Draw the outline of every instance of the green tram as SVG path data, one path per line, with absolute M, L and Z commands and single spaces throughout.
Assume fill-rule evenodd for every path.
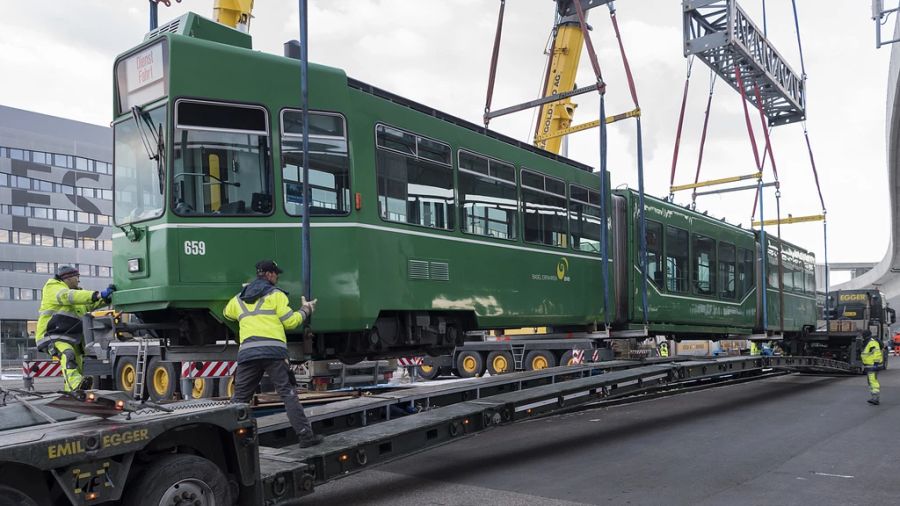
M 759 334 L 768 331 L 790 338 L 797 337 L 814 330 L 816 317 L 814 259 L 812 254 L 785 241 L 778 242 L 777 238 L 767 234 L 766 299 L 767 312 L 761 311 L 762 304 L 759 232 L 745 229 L 660 199 L 645 196 L 648 311 L 646 328 L 650 334 L 664 334 L 679 338 Z M 615 259 L 615 327 L 635 329 L 644 327 L 641 298 L 642 276 L 639 268 L 638 227 L 638 194 L 631 190 L 616 190 L 612 196 L 614 233 L 610 246 Z M 783 287 L 779 280 L 779 272 L 783 278 Z
M 236 329 L 220 317 L 225 303 L 252 277 L 255 261 L 272 257 L 285 271 L 279 283 L 296 307 L 302 291 L 300 241 L 304 194 L 310 195 L 312 292 L 319 302 L 309 333 L 288 336 L 313 358 L 356 359 L 445 353 L 462 343 L 466 330 L 550 325 L 558 332 L 594 331 L 609 321 L 614 329 L 646 328 L 649 335 L 721 337 L 777 329 L 780 307 L 777 273 L 768 289 L 768 325 L 760 320 L 756 237 L 752 233 L 657 199 L 646 199 L 649 313 L 646 323 L 641 312 L 634 192 L 600 188 L 601 175 L 590 168 L 349 78 L 341 70 L 311 64 L 309 76 L 310 132 L 309 191 L 304 191 L 299 81 L 301 68 L 295 59 L 252 51 L 250 36 L 190 13 L 148 34 L 142 44 L 118 57 L 114 65 L 114 180 L 116 233 L 113 238 L 116 309 L 135 315 L 169 344 L 201 346 L 232 338 Z M 815 322 L 811 255 L 783 242 L 785 332 L 800 332 Z M 601 228 L 604 215 L 611 231 L 606 268 L 609 291 L 605 304 Z M 768 273 L 779 272 L 770 258 Z
M 465 331 L 478 328 L 519 327 L 542 322 L 573 328 L 593 328 L 605 320 L 596 281 L 601 279 L 599 180 L 589 166 L 570 161 L 348 78 L 340 70 L 312 64 L 309 78 L 312 293 L 319 301 L 312 323 L 312 357 L 380 357 L 446 352 L 462 342 Z M 115 225 L 121 229 L 114 237 L 115 308 L 138 316 L 172 344 L 199 345 L 216 343 L 235 331 L 220 318 L 223 305 L 254 275 L 253 266 L 258 259 L 274 258 L 285 271 L 279 284 L 297 306 L 301 293 L 302 143 L 298 61 L 251 50 L 249 36 L 190 13 L 150 33 L 142 44 L 115 61 L 114 145 Z

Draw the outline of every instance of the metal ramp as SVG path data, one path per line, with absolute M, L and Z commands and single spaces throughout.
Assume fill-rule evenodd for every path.
M 754 87 L 758 84 L 762 108 L 771 127 L 805 120 L 805 76 L 798 75 L 772 45 L 735 0 L 683 0 L 684 53 L 685 57 L 693 55 L 701 60 L 734 89 L 741 92 L 735 70 L 739 65 L 744 87 L 743 95 L 755 105 L 760 106 Z

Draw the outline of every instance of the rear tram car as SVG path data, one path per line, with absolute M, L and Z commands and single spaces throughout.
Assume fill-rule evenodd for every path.
M 767 262 L 765 268 L 765 312 L 763 308 L 760 233 L 742 228 L 657 198 L 645 196 L 648 320 L 643 320 L 642 293 L 643 282 L 639 260 L 638 194 L 632 190 L 616 190 L 612 196 L 614 233 L 610 246 L 615 257 L 615 325 L 619 328 L 639 329 L 646 328 L 649 334 L 664 334 L 677 338 L 720 338 L 769 332 L 791 340 L 813 330 L 816 322 L 814 255 L 785 241 L 780 241 L 770 234 L 766 235 Z

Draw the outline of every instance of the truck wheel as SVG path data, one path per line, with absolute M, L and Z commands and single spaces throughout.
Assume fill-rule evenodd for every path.
M 234 375 L 218 379 L 218 397 L 224 397 L 231 398 L 234 393 Z
M 514 361 L 511 353 L 507 351 L 492 351 L 487 358 L 487 369 L 492 376 L 495 375 L 502 374 L 514 371 L 515 367 Z
M 426 357 L 421 365 L 416 367 L 416 373 L 419 378 L 426 380 L 432 380 L 437 377 L 439 372 L 440 372 L 440 368 L 433 365 L 433 361 Z
M 157 459 L 139 473 L 136 480 L 125 492 L 123 504 L 143 504 L 164 505 L 187 504 L 202 506 L 208 506 L 232 504 L 230 490 L 225 476 L 217 465 L 206 459 L 194 455 L 174 454 Z
M 555 357 L 551 352 L 543 350 L 535 350 L 528 353 L 525 360 L 525 368 L 530 371 L 535 370 L 540 370 L 557 366 Z
M 117 359 L 115 371 L 115 385 L 116 389 L 122 391 L 133 394 L 137 378 L 137 374 L 135 362 L 135 358 L 130 356 L 122 356 Z
M 0 506 L 38 506 L 37 502 L 23 492 L 14 488 L 4 485 L 0 485 Z
M 469 378 L 478 376 L 483 374 L 485 370 L 485 366 L 484 361 L 480 353 L 473 351 L 464 351 L 459 354 L 456 363 L 459 376 L 463 378 Z
M 195 399 L 208 398 L 212 397 L 215 390 L 215 381 L 211 378 L 196 377 L 182 382 L 183 393 L 182 397 L 185 399 Z
M 159 357 L 155 357 L 150 360 L 147 372 L 148 378 L 148 389 L 149 398 L 155 402 L 163 401 L 172 399 L 176 390 L 178 375 L 176 374 L 174 364 L 170 362 L 163 362 Z
M 576 365 L 574 361 L 574 350 L 569 350 L 564 353 L 560 358 L 559 365 L 563 366 L 567 366 Z

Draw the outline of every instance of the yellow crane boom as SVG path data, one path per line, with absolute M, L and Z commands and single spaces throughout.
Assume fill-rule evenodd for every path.
M 573 90 L 584 39 L 577 16 L 566 16 L 561 18 L 554 28 L 554 37 L 549 56 L 543 94 L 547 97 Z M 569 128 L 573 119 L 574 111 L 577 106 L 569 97 L 560 101 L 542 105 L 539 112 L 534 144 L 538 147 L 554 153 L 559 153 L 563 137 L 550 135 Z
M 252 18 L 253 0 L 215 0 L 213 9 L 214 13 L 214 18 L 216 22 L 229 26 L 243 32 L 248 32 L 251 18 Z

